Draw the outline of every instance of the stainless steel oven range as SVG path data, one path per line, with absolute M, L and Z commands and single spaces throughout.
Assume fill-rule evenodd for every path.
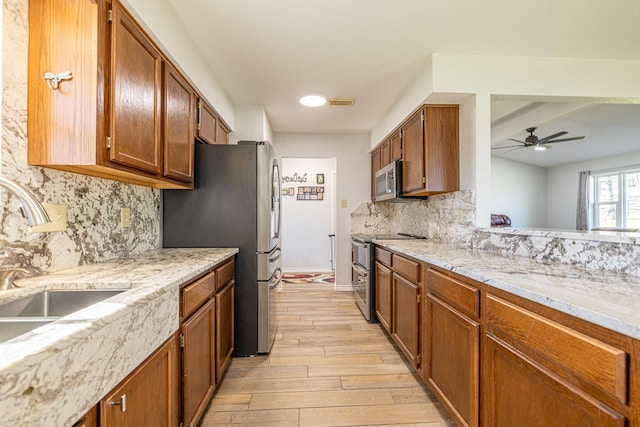
M 352 234 L 352 286 L 356 303 L 367 321 L 374 323 L 378 321 L 375 312 L 375 280 L 374 263 L 375 257 L 373 240 L 423 239 L 424 237 L 408 234 L 399 233 L 397 234 Z

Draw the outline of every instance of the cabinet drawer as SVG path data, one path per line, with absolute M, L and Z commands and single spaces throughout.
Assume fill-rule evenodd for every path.
M 235 263 L 233 259 L 215 269 L 215 290 L 216 292 L 220 290 L 226 286 L 234 277 L 235 269 Z
M 375 259 L 383 264 L 384 264 L 389 267 L 391 267 L 391 252 L 388 251 L 379 247 L 375 247 Z
M 436 270 L 429 268 L 427 271 L 427 284 L 429 292 L 437 296 L 448 303 L 464 312 L 472 317 L 479 318 L 480 295 L 480 291 L 474 287 L 446 275 Z
M 420 282 L 420 269 L 421 265 L 419 262 L 408 259 L 403 257 L 396 254 L 392 254 L 392 267 L 394 271 L 402 275 L 413 282 L 416 283 Z
M 498 329 L 520 342 L 530 349 L 574 376 L 615 397 L 621 402 L 627 403 L 627 355 L 624 351 L 525 309 L 495 296 L 487 295 L 486 311 L 489 331 Z
M 205 302 L 215 291 L 215 273 L 212 272 L 201 278 L 195 282 L 185 287 L 182 291 L 182 316 L 185 317 L 189 315 Z

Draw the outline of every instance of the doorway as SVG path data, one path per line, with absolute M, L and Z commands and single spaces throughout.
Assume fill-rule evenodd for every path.
M 282 266 L 284 273 L 333 273 L 335 269 L 335 238 L 336 194 L 335 188 L 336 176 L 336 158 L 290 158 L 284 157 L 282 162 Z

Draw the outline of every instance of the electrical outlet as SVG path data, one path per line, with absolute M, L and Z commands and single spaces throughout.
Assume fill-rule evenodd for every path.
M 341 207 L 343 208 L 347 208 L 347 199 L 341 199 Z
M 130 227 L 130 208 L 126 207 L 125 208 L 121 208 L 121 214 L 120 223 L 122 228 L 126 228 Z
M 463 217 L 463 213 L 461 209 L 458 209 L 457 212 L 457 221 L 458 223 L 462 223 Z
M 34 226 L 29 228 L 31 233 L 40 233 L 60 231 L 65 231 L 67 228 L 67 206 L 63 204 L 52 204 L 42 203 L 43 206 L 50 218 L 51 222 L 44 224 Z

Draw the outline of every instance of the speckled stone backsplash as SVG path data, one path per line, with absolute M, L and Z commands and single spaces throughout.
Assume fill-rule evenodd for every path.
M 383 234 L 400 232 L 421 235 L 435 241 L 464 244 L 470 243 L 474 228 L 473 223 L 475 215 L 475 192 L 471 190 L 463 190 L 453 193 L 431 196 L 425 200 L 417 200 L 403 199 L 385 202 L 369 203 L 361 203 L 351 214 L 351 233 Z
M 471 190 L 463 190 L 454 193 L 432 196 L 425 200 L 402 200 L 373 203 L 362 203 L 351 213 L 351 233 L 384 234 L 401 232 L 422 235 L 433 241 L 465 245 L 472 248 L 526 257 L 541 261 L 550 261 L 582 267 L 589 269 L 633 275 L 640 275 L 640 233 L 586 232 L 503 228 L 497 229 L 474 227 L 475 209 L 475 192 Z
M 580 232 L 553 230 L 503 229 L 498 230 L 484 229 L 479 228 L 474 233 L 472 244 L 473 248 L 499 252 L 505 255 L 516 255 L 529 257 L 541 261 L 554 261 L 586 268 L 631 275 L 640 275 L 640 234 L 636 233 L 586 232 Z
M 143 252 L 160 247 L 160 191 L 148 188 L 27 165 L 27 138 L 26 134 L 27 94 L 28 0 L 5 0 L 3 4 L 2 89 L 2 138 L 0 142 L 0 174 L 26 187 L 43 203 L 67 205 L 67 230 L 62 232 L 42 233 L 31 233 L 25 219 L 19 214 L 17 199 L 4 189 L 0 189 L 0 268 L 12 266 L 34 266 L 45 272 L 57 271 L 87 263 L 92 263 Z M 131 228 L 120 228 L 120 211 L 121 207 L 129 207 L 131 211 Z

